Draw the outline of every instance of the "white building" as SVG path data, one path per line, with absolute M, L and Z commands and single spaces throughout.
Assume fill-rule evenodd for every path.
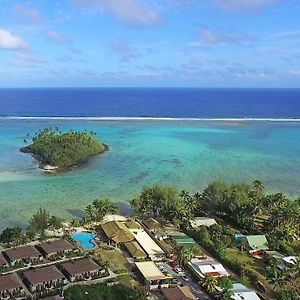
M 209 227 L 215 224 L 217 224 L 218 223 L 214 220 L 216 219 L 205 217 L 195 217 L 195 219 L 191 221 L 191 225 L 193 228 L 197 228 L 202 225 Z
M 281 260 L 281 262 L 277 267 L 282 270 L 288 266 L 288 267 L 292 267 L 296 262 L 298 258 L 295 256 L 289 256 L 280 258 Z
M 139 272 L 142 276 L 144 279 L 145 284 L 149 286 L 150 290 L 155 289 L 167 287 L 170 286 L 164 281 L 166 281 L 166 277 L 152 261 L 147 261 L 143 262 L 136 262 L 135 264 Z
M 134 229 L 136 230 L 131 230 L 132 234 L 133 234 L 135 239 L 143 249 L 151 260 L 155 261 L 162 260 L 165 256 L 164 252 L 154 240 L 149 236 L 147 232 L 146 232 L 142 229 L 138 230 Z
M 260 300 L 260 299 L 254 290 L 250 289 L 243 285 L 239 283 L 235 283 L 237 284 L 233 284 L 233 286 L 231 290 L 233 294 L 231 297 L 232 299 L 237 300 Z
M 211 276 L 218 278 L 224 276 L 228 276 L 230 275 L 223 266 L 223 265 L 218 262 L 212 258 L 208 257 L 203 259 L 194 258 L 188 263 L 193 269 L 200 277 Z

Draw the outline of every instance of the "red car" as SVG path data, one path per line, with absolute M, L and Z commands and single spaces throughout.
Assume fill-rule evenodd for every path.
M 172 261 L 168 264 L 174 269 L 178 267 L 178 265 L 175 261 Z

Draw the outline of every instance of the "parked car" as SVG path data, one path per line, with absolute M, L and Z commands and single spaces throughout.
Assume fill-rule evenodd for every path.
M 173 284 L 177 284 L 178 282 L 179 281 L 175 278 L 173 278 L 171 282 Z
M 177 267 L 173 270 L 177 273 L 180 274 L 184 273 L 183 272 L 183 270 L 181 268 Z
M 189 282 L 189 278 L 185 275 L 182 275 L 181 277 L 184 281 Z
M 175 261 L 171 261 L 170 263 L 169 261 L 169 265 L 174 269 L 178 267 L 178 265 Z

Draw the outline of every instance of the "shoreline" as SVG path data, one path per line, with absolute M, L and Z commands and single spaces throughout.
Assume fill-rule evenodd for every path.
M 24 120 L 41 121 L 45 120 L 45 121 L 49 120 L 68 121 L 77 121 L 75 120 L 82 121 L 193 121 L 216 122 L 285 122 L 300 123 L 300 118 L 271 118 L 273 117 L 265 118 L 266 117 L 261 118 L 257 117 L 253 118 L 249 117 L 241 118 L 205 118 L 183 117 L 178 118 L 176 117 L 112 117 L 114 116 L 108 117 L 86 116 L 83 117 L 75 116 L 18 116 L 0 116 L 0 121 L 4 120 Z

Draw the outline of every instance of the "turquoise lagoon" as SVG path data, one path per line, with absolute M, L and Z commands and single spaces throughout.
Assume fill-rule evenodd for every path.
M 281 191 L 292 197 L 300 196 L 300 122 L 260 122 L 234 121 L 230 122 L 216 121 L 92 121 L 82 120 L 70 121 L 54 120 L 0 120 L 0 228 L 16 225 L 24 226 L 32 214 L 40 207 L 46 208 L 52 213 L 64 218 L 69 218 L 82 214 L 82 209 L 94 199 L 101 197 L 107 197 L 119 203 L 126 203 L 140 192 L 143 186 L 159 183 L 173 185 L 179 190 L 184 189 L 192 192 L 199 191 L 211 181 L 219 179 L 236 182 L 243 181 L 263 180 L 269 192 Z M 86 166 L 58 175 L 48 175 L 38 168 L 36 162 L 31 156 L 18 152 L 27 133 L 35 133 L 39 128 L 59 126 L 63 131 L 72 128 L 79 130 L 95 130 L 102 141 L 110 145 L 110 151 L 90 161 Z

